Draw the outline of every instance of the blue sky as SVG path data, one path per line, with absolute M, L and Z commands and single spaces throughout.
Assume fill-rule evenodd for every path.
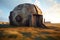
M 0 21 L 9 21 L 8 16 L 9 16 L 11 10 L 12 11 L 14 9 L 14 7 L 16 7 L 18 5 L 23 3 L 32 3 L 38 6 L 42 11 L 43 12 L 44 18 L 46 19 L 46 21 L 49 21 L 53 23 L 55 22 L 56 23 L 60 22 L 59 20 L 60 20 L 60 15 L 59 14 L 60 14 L 60 11 L 59 10 L 60 10 L 60 0 L 0 0 Z M 53 17 L 53 16 L 55 16 Z M 56 9 L 55 9 L 56 8 Z M 54 19 L 53 19 L 54 18 Z

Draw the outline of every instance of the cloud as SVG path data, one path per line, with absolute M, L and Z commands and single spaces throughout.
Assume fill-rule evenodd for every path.
M 48 9 L 46 10 L 49 12 L 58 12 L 56 13 L 60 12 L 60 4 L 56 4 L 52 6 Z
M 0 21 L 5 21 L 5 19 L 3 15 L 4 15 L 4 13 L 1 9 L 0 11 Z
M 60 23 L 60 4 L 59 3 L 58 4 L 56 0 L 42 0 L 45 1 L 41 4 L 41 2 L 39 0 L 36 0 L 34 3 L 36 5 L 42 9 L 44 17 L 46 19 L 46 21 L 49 21 L 53 23 L 58 23 L 59 22 Z M 42 6 L 45 5 L 45 7 Z M 46 7 L 48 7 L 46 8 Z M 44 4 L 45 3 L 45 4 Z M 43 5 L 42 5 L 43 4 Z
M 39 8 L 40 4 L 39 0 L 35 0 L 34 4 L 38 6 Z
M 1 9 L 0 11 L 0 16 L 2 16 L 3 15 L 3 11 Z
M 60 4 L 55 2 L 52 6 L 49 6 L 51 7 L 47 9 L 45 15 L 46 13 L 45 17 L 47 22 L 48 20 L 51 21 L 53 23 L 60 23 Z M 54 2 L 54 1 L 53 0 L 53 2 Z
M 1 7 L 0 12 L 0 21 L 3 21 L 1 20 L 5 21 L 9 21 L 8 18 L 10 10 L 11 11 L 18 5 L 24 3 L 32 3 L 32 0 L 0 0 L 0 9 Z M 2 10 L 1 11 L 1 9 L 2 9 Z
M 56 1 L 54 0 L 35 0 L 34 4 L 38 6 L 42 11 L 43 13 L 47 11 L 46 10 L 50 8 L 52 6 L 56 4 Z
M 8 0 L 1 0 L 0 3 L 1 1 L 2 5 L 6 6 L 8 8 L 12 9 L 16 6 L 23 3 L 32 3 L 32 0 L 10 0 L 12 1 Z
M 56 4 L 57 3 L 56 0 L 45 0 L 47 6 L 51 7 L 52 6 Z

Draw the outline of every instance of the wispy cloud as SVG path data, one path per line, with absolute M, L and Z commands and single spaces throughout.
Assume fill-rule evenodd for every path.
M 4 13 L 1 9 L 0 12 L 0 18 Z
M 47 21 L 49 20 L 49 21 L 54 21 L 55 22 L 55 20 L 56 20 L 60 22 L 59 20 L 60 20 L 60 6 L 59 5 L 60 5 L 60 3 L 59 2 L 60 0 L 12 0 L 10 1 L 10 0 L 0 0 L 0 4 L 2 4 L 0 5 L 2 7 L 1 5 L 3 5 L 4 6 L 4 10 L 3 11 L 0 9 L 0 19 L 1 19 L 1 15 L 3 17 L 2 15 L 4 15 L 4 13 L 9 13 L 9 11 L 13 10 L 15 6 L 16 7 L 18 5 L 23 3 L 33 3 L 38 6 L 42 10 L 44 17 L 46 18 Z M 7 17 L 8 15 L 6 14 L 3 19 L 5 18 L 5 16 Z M 5 9 L 6 7 L 7 9 Z M 7 10 L 6 12 L 5 10 Z M 9 11 L 8 10 L 9 9 Z M 54 16 L 52 17 L 52 16 Z M 53 19 L 53 18 L 55 18 Z M 56 19 L 54 20 L 54 19 Z M 34 1 L 34 2 L 33 1 Z M 5 12 L 4 12 L 5 11 Z
M 5 21 L 4 14 L 3 10 L 0 9 L 0 21 Z
M 0 21 L 4 20 L 2 21 L 8 21 L 9 17 L 8 19 L 9 15 L 9 12 L 13 10 L 17 5 L 24 3 L 32 3 L 32 0 L 0 0 L 0 9 L 1 7 L 0 12 Z M 2 9 L 2 10 L 1 11 L 1 9 Z
M 52 23 L 56 22 L 54 23 L 60 23 L 60 4 L 58 3 L 54 0 L 49 0 L 49 3 L 52 3 L 50 7 L 47 9 L 45 15 L 46 13 L 45 17 L 48 22 L 48 20 L 51 21 Z M 53 4 L 53 5 L 52 6 L 52 4 Z M 48 15 L 48 16 L 47 17 L 47 15 Z
M 32 3 L 32 0 L 1 0 L 0 3 L 8 8 L 11 8 L 9 9 L 13 8 L 18 5 L 24 3 Z
M 35 0 L 34 4 L 38 6 L 39 8 L 40 4 L 39 0 Z

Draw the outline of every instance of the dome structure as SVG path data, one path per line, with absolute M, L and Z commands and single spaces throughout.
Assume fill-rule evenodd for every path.
M 17 25 L 22 26 L 35 26 L 40 25 L 43 21 L 43 17 L 41 9 L 39 9 L 36 5 L 27 3 L 23 3 L 25 4 L 21 4 L 15 7 L 10 13 L 9 20 L 11 25 L 16 25 L 19 26 Z

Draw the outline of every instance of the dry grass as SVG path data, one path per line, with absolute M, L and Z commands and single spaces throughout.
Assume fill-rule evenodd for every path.
M 0 28 L 0 40 L 60 40 L 60 29 L 58 28 L 51 27 L 53 28 L 52 30 L 49 26 L 50 29 L 44 29 L 40 28 L 28 27 L 18 27 L 16 28 Z

